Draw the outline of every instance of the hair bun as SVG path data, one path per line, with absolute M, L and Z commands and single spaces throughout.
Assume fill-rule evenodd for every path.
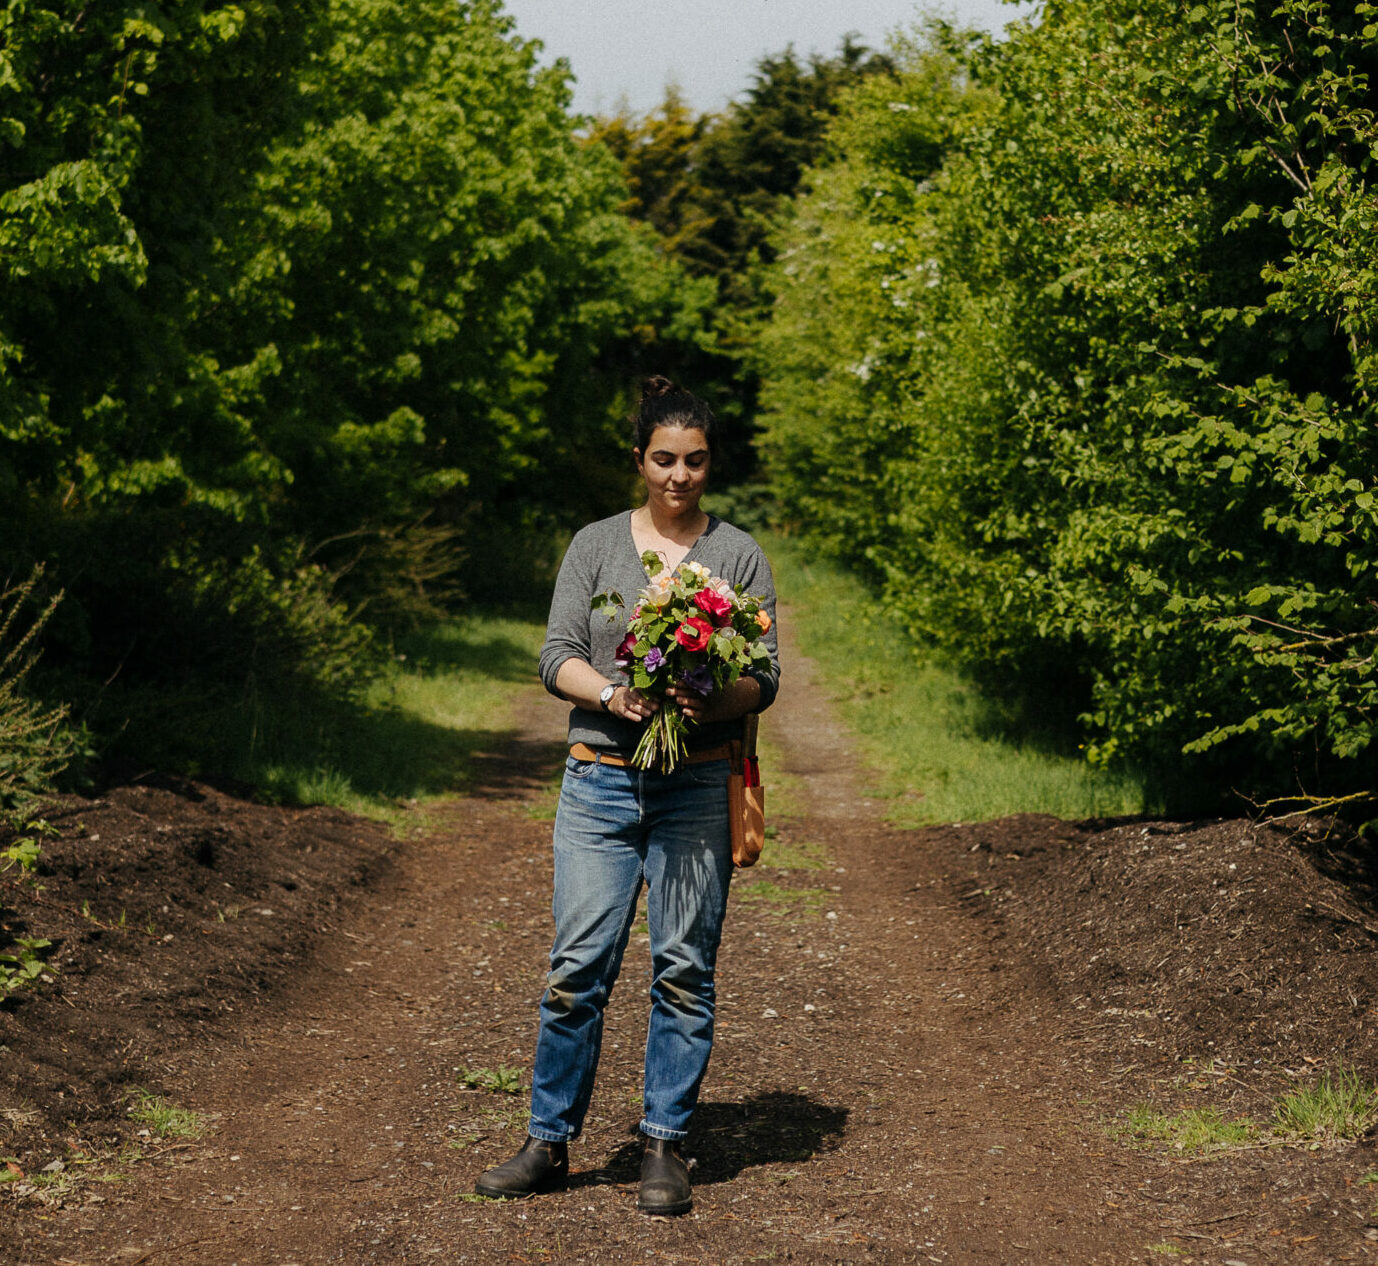
M 678 390 L 671 380 L 661 375 L 655 375 L 643 380 L 642 400 L 652 400 L 666 396 Z

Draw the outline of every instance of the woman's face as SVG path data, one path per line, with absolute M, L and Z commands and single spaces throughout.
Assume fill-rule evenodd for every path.
M 699 428 L 659 426 L 652 432 L 645 451 L 633 450 L 639 472 L 645 481 L 650 499 L 672 515 L 695 511 L 706 488 L 710 465 L 710 450 L 705 432 Z

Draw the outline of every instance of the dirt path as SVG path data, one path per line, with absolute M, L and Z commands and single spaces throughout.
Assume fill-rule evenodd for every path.
M 1238 1213 L 1238 1176 L 1218 1193 L 1219 1173 L 1108 1142 L 1102 1091 L 1115 1074 L 1069 1036 L 1074 1026 L 1035 964 L 1002 953 L 999 936 L 962 906 L 960 853 L 950 832 L 900 833 L 883 825 L 806 661 L 790 651 L 788 688 L 769 718 L 770 733 L 805 800 L 759 869 L 737 875 L 720 967 L 719 1037 L 689 1151 L 697 1156 L 695 1212 L 679 1220 L 648 1219 L 634 1213 L 640 1066 L 644 1034 L 645 938 L 635 939 L 610 1014 L 598 1087 L 569 1192 L 513 1206 L 470 1199 L 474 1174 L 508 1154 L 523 1137 L 523 1097 L 463 1084 L 463 1074 L 528 1068 L 549 933 L 549 777 L 558 757 L 562 710 L 535 699 L 515 764 L 494 756 L 492 785 L 443 812 L 428 837 L 407 845 L 352 919 L 233 1036 L 195 1042 L 171 1062 L 165 1082 L 174 1100 L 212 1116 L 212 1127 L 193 1143 L 149 1143 L 150 1158 L 96 1202 L 25 1220 L 0 1260 L 26 1264 L 171 1263 L 678 1262 L 1116 1263 L 1172 1260 L 1229 1263 L 1367 1260 L 1371 1245 L 1350 1205 L 1283 1205 L 1287 1162 L 1276 1160 Z M 1014 838 L 1056 835 L 1060 825 L 1034 819 L 1010 828 Z

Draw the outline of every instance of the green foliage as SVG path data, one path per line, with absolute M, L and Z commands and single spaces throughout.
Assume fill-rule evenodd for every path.
M 763 448 L 779 495 L 821 544 L 880 579 L 892 605 L 916 636 L 954 652 L 985 685 L 1008 699 L 1033 690 L 1080 717 L 1091 761 L 1149 770 L 1154 800 L 1169 805 L 1213 803 L 1236 791 L 1257 797 L 1373 789 L 1366 755 L 1374 734 L 1378 524 L 1371 380 L 1377 370 L 1371 150 L 1378 136 L 1367 93 L 1378 37 L 1371 3 L 1347 10 L 1294 0 L 1263 8 L 1221 0 L 1194 6 L 1063 0 L 999 45 L 932 23 L 919 41 L 896 49 L 901 81 L 856 92 L 833 130 L 834 160 L 817 169 L 785 230 L 767 283 L 780 297 L 759 353 L 768 416 Z
M 39 952 L 51 947 L 52 942 L 44 938 L 21 937 L 14 937 L 13 952 L 0 953 L 0 997 L 31 985 L 46 974 L 55 972 L 56 968 L 44 962 Z
M 769 232 L 772 221 L 800 185 L 808 168 L 824 153 L 829 122 L 853 85 L 888 73 L 891 63 L 847 36 L 836 55 L 800 58 L 792 48 L 757 61 L 752 83 L 742 97 L 717 114 L 695 116 L 672 87 L 659 108 L 639 117 L 626 111 L 595 121 L 589 133 L 590 144 L 609 148 L 623 166 L 630 196 L 624 205 L 630 217 L 654 230 L 657 249 L 706 283 L 713 303 L 711 337 L 655 347 L 655 370 L 680 378 L 709 400 L 727 426 L 724 464 L 728 478 L 741 481 L 754 473 L 754 456 L 749 446 L 757 386 L 755 369 L 744 360 L 756 326 L 771 302 L 756 271 L 759 261 L 774 257 Z
M 616 160 L 573 136 L 565 69 L 542 70 L 495 0 L 424 0 L 403 10 L 379 0 L 244 0 L 128 11 L 0 0 L 0 567 L 44 559 L 70 595 L 52 626 L 44 687 L 72 700 L 129 750 L 139 729 L 136 704 L 161 691 L 164 711 L 281 691 L 355 695 L 381 661 L 375 631 L 417 625 L 468 590 L 515 589 L 556 558 L 561 531 L 624 502 L 630 482 L 617 420 L 627 377 L 645 349 L 698 345 L 712 285 L 690 283 L 619 210 L 626 191 Z

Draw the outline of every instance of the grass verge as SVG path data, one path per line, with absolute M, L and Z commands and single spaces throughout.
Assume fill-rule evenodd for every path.
M 301 688 L 258 691 L 230 701 L 131 694 L 120 699 L 116 710 L 131 717 L 131 747 L 147 765 L 198 777 L 209 771 L 255 787 L 265 800 L 299 804 L 324 804 L 398 822 L 402 807 L 464 792 L 472 783 L 475 755 L 502 741 L 511 732 L 516 703 L 523 691 L 540 689 L 534 672 L 544 627 L 537 619 L 502 618 L 481 614 L 446 621 L 399 640 L 385 669 L 354 699 L 339 699 Z
M 1144 809 L 1144 790 L 1136 779 L 1094 769 L 1074 752 L 1048 751 L 1046 745 L 1001 731 L 996 712 L 952 670 L 931 659 L 923 659 L 911 641 L 887 626 L 877 600 L 857 579 L 832 563 L 806 557 L 799 545 L 774 535 L 766 539 L 781 598 L 794 622 L 801 649 L 819 664 L 822 682 L 856 736 L 868 766 L 878 774 L 877 794 L 892 801 L 886 815 L 899 825 L 985 820 L 1019 812 L 1044 812 L 1071 819 L 1136 814 Z

